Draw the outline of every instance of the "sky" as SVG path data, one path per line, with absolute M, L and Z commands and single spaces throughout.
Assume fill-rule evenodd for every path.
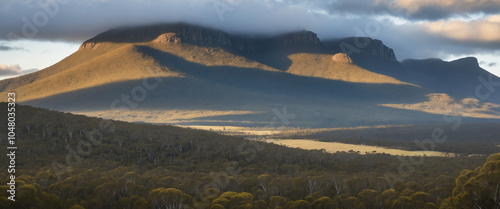
M 196 24 L 223 30 L 230 33 L 254 36 L 278 34 L 300 30 L 309 30 L 317 33 L 319 38 L 324 40 L 354 36 L 366 36 L 381 40 L 395 51 L 398 60 L 412 59 L 438 58 L 449 61 L 464 57 L 477 57 L 482 68 L 500 76 L 500 0 L 317 0 L 145 0 L 0 0 L 0 79 L 22 75 L 49 67 L 78 50 L 80 44 L 98 34 L 114 27 L 173 22 L 182 22 Z

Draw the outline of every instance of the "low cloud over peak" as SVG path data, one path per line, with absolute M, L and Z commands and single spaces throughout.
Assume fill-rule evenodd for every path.
M 230 33 L 250 35 L 272 35 L 305 29 L 315 32 L 322 40 L 355 36 L 367 36 L 382 40 L 393 49 L 400 59 L 413 58 L 439 57 L 444 54 L 461 55 L 470 55 L 476 53 L 497 54 L 500 47 L 500 15 L 500 0 L 483 0 L 479 1 L 461 0 L 354 0 L 348 1 L 332 0 L 256 0 L 252 1 L 236 0 L 85 0 L 78 1 L 62 0 L 31 1 L 8 0 L 0 3 L 0 19 L 5 20 L 0 22 L 0 40 L 13 40 L 20 39 L 62 41 L 81 43 L 100 33 L 116 27 L 161 23 L 185 22 L 223 30 Z
M 23 50 L 23 48 L 17 47 L 13 47 L 6 45 L 0 43 L 0 51 L 6 51 L 19 50 Z

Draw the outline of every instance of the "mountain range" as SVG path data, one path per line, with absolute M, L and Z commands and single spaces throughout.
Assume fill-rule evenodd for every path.
M 444 114 L 460 115 L 471 122 L 500 119 L 500 92 L 485 86 L 486 82 L 500 79 L 480 67 L 476 58 L 470 57 L 448 62 L 439 59 L 409 60 L 397 61 L 396 52 L 381 41 L 366 37 L 354 37 L 332 40 L 320 40 L 314 32 L 301 31 L 274 36 L 258 37 L 231 34 L 218 30 L 182 23 L 129 27 L 115 28 L 100 34 L 84 42 L 77 51 L 59 62 L 43 70 L 18 77 L 0 81 L 1 100 L 6 101 L 6 92 L 16 91 L 18 101 L 24 104 L 92 116 L 138 122 L 162 123 L 182 125 L 246 126 L 253 127 L 279 124 L 294 127 L 329 127 L 398 124 L 442 123 Z

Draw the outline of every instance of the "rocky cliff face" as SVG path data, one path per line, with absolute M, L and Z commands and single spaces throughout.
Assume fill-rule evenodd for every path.
M 295 52 L 312 51 L 324 53 L 345 53 L 350 60 L 346 61 L 348 63 L 363 61 L 368 60 L 398 62 L 393 50 L 385 45 L 379 40 L 361 37 L 354 37 L 331 41 L 322 42 L 315 33 L 308 31 L 301 31 L 265 38 L 254 38 L 232 35 L 222 31 L 193 25 L 180 24 L 168 24 L 148 26 L 121 28 L 116 28 L 100 34 L 82 44 L 80 50 L 92 49 L 98 47 L 103 43 L 140 43 L 151 42 L 159 44 L 188 44 L 229 48 L 236 51 L 248 52 L 261 51 L 259 52 L 279 51 L 283 49 Z
M 80 48 L 82 50 L 96 47 L 100 42 L 125 43 L 130 43 L 151 42 L 169 44 L 174 44 L 185 43 L 203 45 L 216 45 L 230 47 L 239 50 L 255 50 L 263 48 L 270 44 L 274 46 L 279 45 L 308 44 L 320 44 L 321 42 L 315 33 L 308 31 L 301 31 L 278 36 L 273 38 L 261 39 L 255 39 L 233 36 L 222 31 L 186 24 L 167 24 L 163 25 L 125 28 L 119 28 L 108 31 L 98 35 L 82 44 Z
M 199 27 L 180 27 L 175 31 L 167 34 L 176 38 L 174 42 L 178 42 L 202 44 L 218 44 L 224 46 L 228 46 L 232 45 L 232 41 L 230 35 L 220 31 L 216 31 L 203 28 Z
M 124 43 L 133 43 L 148 42 L 152 41 L 158 43 L 171 43 L 175 44 L 182 43 L 205 44 L 216 44 L 224 46 L 229 46 L 233 44 L 233 39 L 229 34 L 219 31 L 202 27 L 185 24 L 166 24 L 164 25 L 160 25 L 137 27 L 121 28 L 113 29 L 98 35 L 82 44 L 81 49 L 93 48 L 96 44 L 101 42 Z
M 291 44 L 317 44 L 321 43 L 320 39 L 318 38 L 316 34 L 310 31 L 300 31 L 298 32 L 290 33 L 278 38 L 282 41 L 282 43 L 286 45 Z
M 412 69 L 417 70 L 421 73 L 424 72 L 435 75 L 448 72 L 452 72 L 456 74 L 453 77 L 463 76 L 461 77 L 467 78 L 471 76 L 475 79 L 477 72 L 475 71 L 481 71 L 482 69 L 479 65 L 478 59 L 474 57 L 465 57 L 452 61 L 448 62 L 441 59 L 433 58 L 424 59 L 420 60 L 414 59 L 409 59 L 402 61 L 402 64 Z M 468 73 L 465 75 L 461 74 L 463 73 Z M 453 75 L 445 75 L 447 76 L 451 76 Z
M 393 50 L 382 43 L 382 41 L 365 37 L 351 37 L 338 40 L 328 41 L 324 43 L 334 51 L 338 52 L 342 52 L 347 54 L 353 58 L 375 58 L 385 60 L 394 61 L 398 61 Z
M 366 49 L 362 49 L 362 53 L 365 53 L 375 57 L 386 59 L 393 61 L 397 61 L 397 59 L 393 50 L 393 49 L 388 47 L 381 42 L 383 41 L 377 40 L 373 40 L 372 38 L 372 40 L 368 46 L 367 45 Z
M 450 62 L 453 64 L 457 66 L 460 66 L 472 69 L 476 69 L 480 68 L 479 63 L 477 58 L 473 57 L 466 57 Z

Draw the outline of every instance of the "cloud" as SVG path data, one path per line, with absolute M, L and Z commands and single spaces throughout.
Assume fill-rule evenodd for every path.
M 432 0 L 397 0 L 398 6 L 404 9 L 404 13 L 407 18 L 423 19 L 432 20 L 444 19 L 452 17 L 461 16 L 466 16 L 474 14 L 480 14 L 480 13 L 489 15 L 496 14 L 500 12 L 500 1 L 496 0 L 482 0 L 478 1 L 464 0 L 438 0 L 440 1 Z
M 472 54 L 478 52 L 486 53 L 500 50 L 498 22 L 500 15 L 486 16 L 500 12 L 500 1 L 496 0 L 473 1 L 469 0 L 352 0 L 317 0 L 313 1 L 299 0 L 199 0 L 90 0 L 72 1 L 66 0 L 26 1 L 10 0 L 7 6 L 0 6 L 0 19 L 9 21 L 0 21 L 0 40 L 10 40 L 20 38 L 38 40 L 82 42 L 100 33 L 115 27 L 166 22 L 182 22 L 198 24 L 223 30 L 227 32 L 249 35 L 265 34 L 269 35 L 305 29 L 316 32 L 322 40 L 352 36 L 368 36 L 382 40 L 390 47 L 394 48 L 398 58 L 423 58 L 453 54 Z M 486 18 L 471 21 L 459 20 L 455 17 L 465 17 L 477 15 L 482 13 Z M 50 2 L 44 5 L 37 2 Z M 375 32 L 369 28 L 376 28 Z
M 48 0 L 46 1 L 10 1 L 0 14 L 0 19 L 9 20 L 0 22 L 0 39 L 7 40 L 23 38 L 34 39 L 75 41 L 81 42 L 111 28 L 127 25 L 136 25 L 163 22 L 183 22 L 199 24 L 220 29 L 230 32 L 250 34 L 274 34 L 303 29 L 314 29 L 328 27 L 341 27 L 336 30 L 337 35 L 329 35 L 339 37 L 346 34 L 343 27 L 352 28 L 353 23 L 358 24 L 381 15 L 386 15 L 409 19 L 424 19 L 437 20 L 459 15 L 464 16 L 480 13 L 485 14 L 500 13 L 500 0 L 483 0 L 479 1 L 463 0 L 352 0 L 348 1 L 334 0 L 317 0 L 313 1 L 299 0 L 256 0 L 252 1 L 230 0 L 166 0 L 162 1 L 154 0 L 84 0 L 80 1 L 58 0 Z
M 10 65 L 0 64 L 0 77 L 6 77 L 4 76 L 14 77 L 20 75 L 24 75 L 29 74 L 34 72 L 39 71 L 39 69 L 35 69 L 37 68 L 22 70 L 19 64 Z
M 2 45 L 0 45 L 0 51 L 7 51 L 12 50 L 12 48 L 8 46 Z
M 5 45 L 1 45 L 0 43 L 0 51 L 6 51 L 19 50 L 23 50 L 23 48 L 17 47 L 12 47 Z
M 491 62 L 493 63 L 489 63 L 488 65 L 489 67 L 493 67 L 497 66 L 497 63 Z
M 9 76 L 20 75 L 21 73 L 21 67 L 18 65 L 11 65 L 9 66 L 4 64 L 0 64 L 0 76 Z
M 481 19 L 469 21 L 458 20 L 440 21 L 427 22 L 415 24 L 415 23 L 407 25 L 413 28 L 403 30 L 409 31 L 411 34 L 404 32 L 394 32 L 406 38 L 411 39 L 412 44 L 409 44 L 415 49 L 407 48 L 406 50 L 414 51 L 413 53 L 422 55 L 428 53 L 428 58 L 433 56 L 443 58 L 449 56 L 457 56 L 462 55 L 469 56 L 475 54 L 489 54 L 498 56 L 500 53 L 500 37 L 496 34 L 500 34 L 500 27 L 499 14 Z
M 441 21 L 425 23 L 424 25 L 428 31 L 434 34 L 446 37 L 450 39 L 459 41 L 470 42 L 500 43 L 500 36 L 497 34 L 500 34 L 500 15 L 495 15 L 488 18 L 479 20 L 470 21 L 468 22 L 456 20 L 448 21 Z
M 471 15 L 479 14 L 492 15 L 500 12 L 500 1 L 496 0 L 483 0 L 479 1 L 463 0 L 383 0 L 352 0 L 348 1 L 334 0 L 316 0 L 309 3 L 308 4 L 318 8 L 326 8 L 326 10 L 332 14 L 380 15 L 390 15 L 410 20 L 436 20 L 447 19 L 455 17 L 467 17 Z M 290 0 L 287 2 L 291 2 L 295 4 L 305 4 L 303 0 Z
M 129 25 L 136 25 L 166 22 L 184 22 L 203 25 L 220 29 L 230 32 L 258 34 L 269 34 L 302 29 L 307 26 L 314 23 L 315 15 L 309 12 L 309 8 L 272 1 L 261 0 L 251 1 L 211 0 L 198 1 L 190 0 L 170 0 L 166 1 L 144 0 L 108 0 L 104 1 L 85 0 L 81 1 L 70 1 L 66 3 L 55 3 L 50 6 L 37 5 L 34 1 L 19 1 L 11 4 L 8 9 L 0 13 L 0 19 L 7 20 L 0 23 L 0 40 L 30 39 L 49 40 L 60 40 L 81 42 L 111 28 Z M 47 2 L 59 2 L 54 0 Z

